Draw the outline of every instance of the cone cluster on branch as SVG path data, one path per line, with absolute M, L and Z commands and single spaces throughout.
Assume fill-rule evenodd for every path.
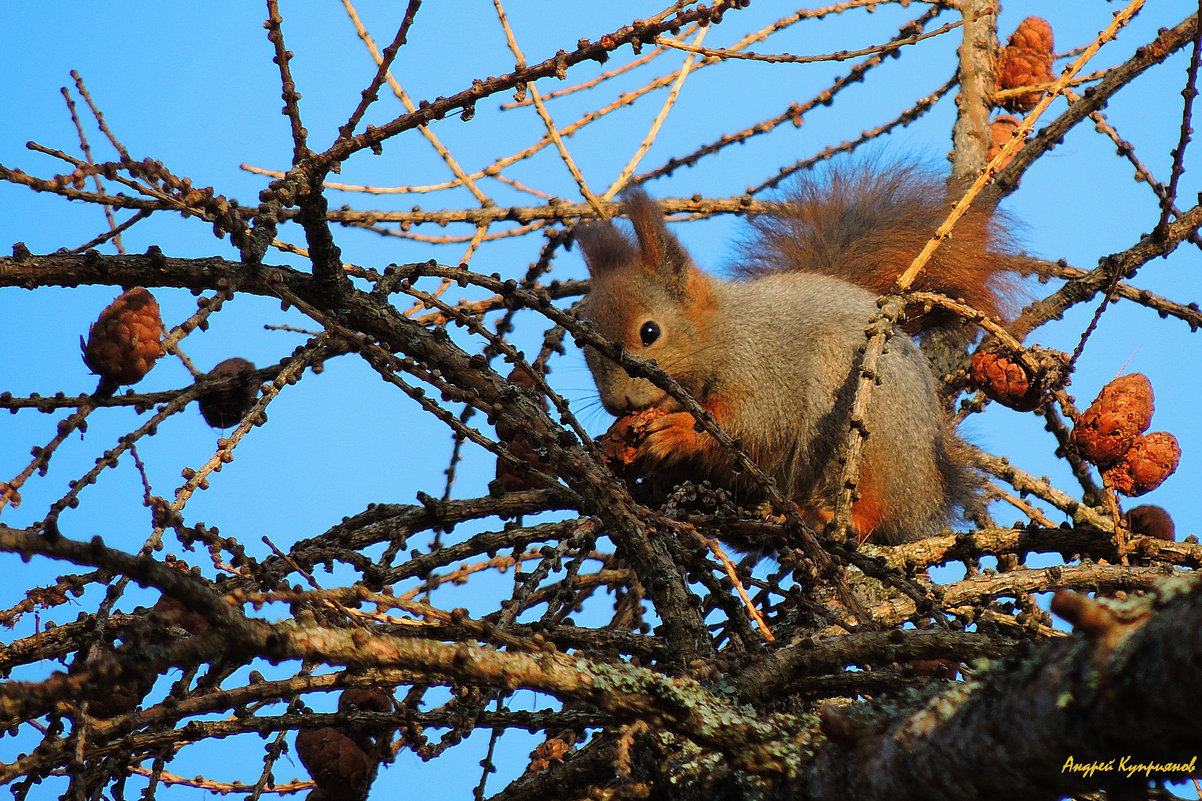
M 1028 17 L 1022 21 L 1000 52 L 997 73 L 997 90 L 1002 91 L 1049 83 L 1055 80 L 1052 28 L 1047 20 L 1037 17 Z M 987 156 L 991 161 L 1012 137 L 1020 122 L 1018 117 L 1007 114 L 995 118 L 990 125 L 990 146 Z M 1035 107 L 1042 95 L 1043 91 L 1033 91 L 999 98 L 994 102 L 997 106 L 1011 112 L 1026 113 Z M 1000 165 L 1005 168 L 1008 160 Z
M 90 328 L 86 344 L 81 340 L 84 361 L 90 369 L 112 387 L 137 383 L 147 374 L 164 351 L 160 338 L 163 328 L 158 304 L 153 295 L 143 287 L 135 287 L 124 292 L 102 311 L 98 319 Z
M 1139 496 L 1154 489 L 1176 470 L 1181 453 L 1176 437 L 1166 432 L 1144 433 L 1150 425 L 1154 407 L 1152 387 L 1146 376 L 1135 373 L 1119 377 L 1105 386 L 1091 405 L 1077 420 L 1071 436 L 1071 442 L 1081 456 L 1099 467 L 1106 485 L 1128 496 Z

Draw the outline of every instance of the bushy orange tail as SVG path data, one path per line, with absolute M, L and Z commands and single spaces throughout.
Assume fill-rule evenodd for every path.
M 890 289 L 942 223 L 953 205 L 945 179 L 934 171 L 917 166 L 865 163 L 832 167 L 795 183 L 783 199 L 781 212 L 753 219 L 753 236 L 741 246 L 742 263 L 735 268 L 736 276 L 747 279 L 784 269 L 835 276 L 881 295 Z M 964 301 L 991 316 L 1005 317 L 1014 312 L 1018 275 L 1032 271 L 1034 261 L 1018 253 L 1004 214 L 979 204 L 969 209 L 914 282 L 913 289 L 938 292 Z M 955 325 L 956 315 L 936 309 L 909 314 L 907 329 L 913 332 Z

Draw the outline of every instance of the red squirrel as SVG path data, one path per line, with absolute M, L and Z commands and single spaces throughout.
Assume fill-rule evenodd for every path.
M 652 359 L 692 395 L 816 525 L 831 520 L 841 468 L 836 457 L 846 435 L 848 413 L 867 325 L 877 312 L 876 298 L 890 289 L 943 220 L 952 203 L 944 179 L 918 166 L 842 167 L 796 185 L 775 214 L 756 217 L 733 282 L 700 271 L 677 239 L 667 230 L 660 207 L 640 189 L 623 194 L 623 207 L 633 226 L 633 239 L 608 220 L 580 227 L 576 234 L 592 279 L 583 314 L 599 333 L 642 358 Z M 926 355 L 900 330 L 888 343 L 870 403 L 852 523 L 860 538 L 891 545 L 930 536 L 979 505 L 979 482 L 936 394 L 936 381 Z M 650 410 L 630 462 L 641 475 L 708 480 L 733 490 L 752 486 L 732 471 L 728 454 L 675 400 L 647 379 L 636 378 L 591 347 L 584 352 L 606 410 L 618 416 Z M 917 279 L 913 288 L 942 292 L 995 316 L 1007 309 L 1015 272 L 1024 269 L 1026 259 L 1011 252 L 1003 222 L 988 210 L 970 210 Z M 911 333 L 959 324 L 953 315 L 915 308 L 904 323 Z

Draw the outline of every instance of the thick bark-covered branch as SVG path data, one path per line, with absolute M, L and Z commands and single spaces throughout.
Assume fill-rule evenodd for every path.
M 151 664 L 160 669 L 216 658 L 219 648 L 223 659 L 313 660 L 360 669 L 420 671 L 429 681 L 536 690 L 595 706 L 618 721 L 642 721 L 688 747 L 682 752 L 710 764 L 709 753 L 723 753 L 722 769 L 699 773 L 686 761 L 661 765 L 659 778 L 680 788 L 679 798 L 712 797 L 751 782 L 773 789 L 769 795 L 817 798 L 1049 798 L 1128 782 L 1121 764 L 1187 763 L 1202 744 L 1192 703 L 1202 661 L 1202 584 L 1190 578 L 1167 579 L 1148 597 L 1119 604 L 1058 597 L 1058 609 L 1077 626 L 1077 634 L 1001 662 L 966 685 L 958 685 L 908 712 L 880 706 L 881 721 L 846 719 L 837 710 L 826 713 L 820 723 L 807 715 L 748 713 L 703 684 L 623 663 L 605 663 L 544 648 L 530 652 L 329 628 L 306 618 L 275 624 L 244 618 L 194 590 L 193 583 L 152 559 L 124 555 L 97 542 L 86 544 L 7 528 L 0 539 L 5 551 L 50 557 L 123 572 L 205 608 L 222 629 L 168 646 L 153 646 L 145 654 L 117 653 L 100 663 L 99 675 L 62 676 L 41 684 L 36 697 L 27 696 L 25 683 L 11 683 L 1 696 L 5 717 L 27 714 L 59 697 L 88 698 L 125 674 Z M 889 656 L 890 636 L 873 634 L 843 652 L 849 662 Z M 1088 776 L 1065 765 L 1102 765 Z M 932 653 L 949 645 L 931 634 Z M 16 776 L 28 764 L 10 765 Z
M 1131 602 L 1132 612 L 1111 616 L 1107 625 L 1037 648 L 1030 655 L 1001 663 L 967 687 L 953 689 L 882 733 L 824 748 L 800 789 L 800 797 L 875 799 L 1046 799 L 1129 783 L 1118 764 L 1126 756 L 1130 763 L 1188 763 L 1202 748 L 1202 733 L 1197 724 L 1195 696 L 1202 677 L 1202 583 L 1187 578 L 1164 583 L 1153 598 Z M 1064 769 L 1070 759 L 1077 765 L 1114 763 L 1112 768 L 1088 775 Z M 1153 771 L 1155 778 L 1167 778 L 1173 771 Z
M 406 669 L 420 671 L 431 682 L 531 689 L 594 705 L 621 720 L 644 720 L 695 738 L 699 743 L 734 756 L 754 748 L 784 749 L 789 743 L 787 728 L 755 714 L 748 715 L 691 679 L 674 678 L 623 662 L 605 663 L 559 652 L 553 647 L 534 652 L 504 651 L 465 642 L 449 643 L 321 626 L 310 616 L 279 623 L 244 617 L 179 573 L 151 558 L 128 555 L 105 546 L 99 539 L 86 543 L 0 526 L 0 550 L 25 556 L 47 556 L 82 565 L 108 568 L 186 600 L 189 607 L 202 610 L 219 629 L 169 647 L 151 646 L 143 653 L 115 653 L 96 674 L 57 675 L 44 683 L 11 682 L 0 689 L 0 720 L 15 720 L 47 713 L 57 701 L 98 696 L 106 685 L 149 665 L 160 670 L 220 657 L 234 662 L 266 657 L 269 661 L 312 660 L 358 669 Z
M 758 797 L 776 799 L 927 801 L 943 799 L 1053 799 L 1104 789 L 1142 786 L 1150 779 L 1184 778 L 1199 769 L 1194 757 L 1202 747 L 1194 699 L 1202 674 L 1202 585 L 1191 577 L 1166 580 L 1150 598 L 1137 599 L 1116 610 L 1078 597 L 1078 633 L 1002 660 L 968 683 L 956 685 L 907 711 L 901 699 L 877 704 L 874 715 L 848 714 L 840 706 L 824 710 L 819 728 L 826 737 L 801 745 L 800 772 L 785 776 L 766 769 L 752 774 L 661 732 L 674 743 L 675 760 L 642 765 L 636 777 L 657 787 L 672 787 L 662 797 L 679 800 Z M 536 784 L 567 778 L 572 772 L 571 761 L 562 772 L 551 771 Z M 586 765 L 594 763 L 597 741 L 579 755 Z
M 992 95 L 997 85 L 996 61 L 998 48 L 997 31 L 997 4 L 992 0 L 973 0 L 964 4 L 962 9 L 965 16 L 964 34 L 959 50 L 959 84 L 961 91 L 956 95 L 957 117 L 952 133 L 954 142 L 952 178 L 967 187 L 988 163 L 987 153 L 990 145 L 989 119 L 993 106 Z

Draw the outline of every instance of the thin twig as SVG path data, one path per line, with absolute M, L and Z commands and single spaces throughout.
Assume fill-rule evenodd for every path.
M 378 52 L 373 41 L 366 33 L 350 0 L 344 0 L 344 5 L 377 64 L 377 72 L 368 88 L 362 92 L 360 102 L 347 121 L 339 130 L 341 137 L 350 137 L 370 106 L 378 99 L 378 90 L 389 75 L 391 65 L 398 54 L 400 49 L 406 42 L 409 29 L 421 4 L 421 0 L 410 0 L 404 16 L 391 44 L 387 46 L 382 55 Z
M 279 0 L 267 0 L 268 18 L 266 26 L 268 30 L 268 38 L 275 48 L 275 61 L 279 70 L 282 89 L 282 98 L 285 104 L 282 113 L 289 118 L 294 147 L 293 162 L 294 166 L 310 155 L 307 143 L 307 132 L 302 122 L 298 103 L 300 99 L 290 68 L 290 61 L 294 54 L 285 47 L 282 28 L 283 19 L 279 11 Z
M 1160 219 L 1155 230 L 1160 231 L 1166 227 L 1173 213 L 1173 203 L 1177 197 L 1178 185 L 1181 175 L 1185 171 L 1184 162 L 1186 148 L 1191 140 L 1192 130 L 1191 120 L 1194 101 L 1198 93 L 1197 84 L 1200 56 L 1202 52 L 1202 30 L 1199 30 L 1194 38 L 1192 54 L 1188 65 L 1185 85 L 1181 92 L 1183 98 L 1182 117 L 1178 141 L 1172 152 L 1172 163 L 1169 183 L 1166 192 L 1166 197 L 1162 199 L 1162 209 Z M 1198 19 L 1202 20 L 1202 0 L 1198 2 Z
M 579 188 L 583 196 L 599 217 L 605 216 L 600 200 L 590 189 L 565 144 L 561 133 L 556 126 L 537 89 L 533 82 L 522 86 L 528 91 L 537 111 L 569 172 Z M 492 0 L 506 37 L 507 44 L 517 60 L 519 70 L 525 69 L 525 58 L 509 24 L 507 16 L 500 0 Z
M 684 61 L 667 97 L 639 147 L 602 197 L 603 200 L 610 200 L 626 185 L 638 164 L 649 150 L 679 95 L 696 59 L 691 54 Z M 694 41 L 694 45 L 701 45 L 710 28 L 706 27 L 699 31 Z
M 948 32 L 962 26 L 964 21 L 956 21 L 944 25 L 937 29 L 879 45 L 871 46 L 856 50 L 844 50 L 833 53 L 809 56 L 801 56 L 789 54 L 763 54 L 747 51 L 737 51 L 725 48 L 705 48 L 696 43 L 690 44 L 661 36 L 656 38 L 656 43 L 663 47 L 680 50 L 721 60 L 747 60 L 768 63 L 802 64 L 834 61 L 838 62 L 867 55 L 888 53 L 898 49 Z
M 388 51 L 381 55 L 373 39 L 367 31 L 350 0 L 343 0 L 343 4 L 360 38 L 368 49 L 379 68 L 377 80 L 386 80 L 394 94 L 411 114 L 418 108 L 412 99 L 399 83 L 389 68 L 392 58 L 387 58 Z M 455 180 L 446 184 L 443 188 L 464 185 L 483 206 L 493 205 L 493 201 L 477 187 L 476 182 L 479 176 L 469 176 L 429 126 L 422 126 L 419 130 L 455 175 Z M 410 0 L 410 4 L 397 39 L 403 42 L 404 36 L 421 0 Z M 347 128 L 343 135 L 349 137 L 354 128 Z M 373 88 L 378 88 L 378 83 L 373 83 Z M 327 182 L 326 186 L 335 186 Z
M 72 121 L 75 126 L 80 141 L 81 149 L 88 163 L 95 164 L 91 148 L 78 115 L 75 104 L 67 87 L 62 87 L 61 92 L 67 104 Z M 117 225 L 111 207 L 104 205 L 103 209 L 109 228 L 109 234 L 118 253 L 125 253 L 120 234 L 120 230 Z M 98 194 L 105 194 L 104 186 L 100 173 L 93 173 L 92 178 Z M 77 77 L 77 83 L 82 85 L 82 80 Z

